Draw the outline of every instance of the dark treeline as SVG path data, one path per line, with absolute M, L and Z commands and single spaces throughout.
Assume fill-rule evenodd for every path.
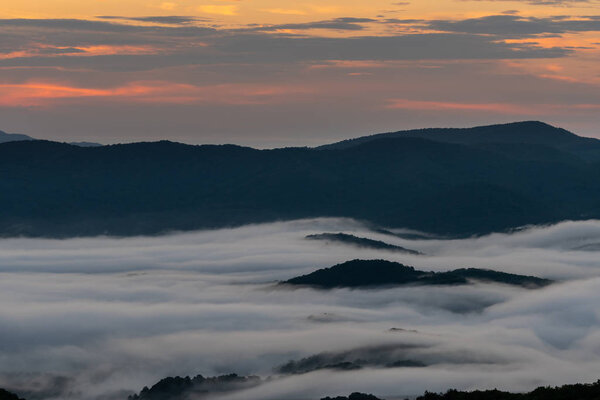
M 0 389 L 0 400 L 24 400 L 15 394 L 3 389 Z
M 327 397 L 320 399 L 323 400 L 382 400 L 373 395 L 361 393 L 356 392 L 351 394 L 347 397 L 341 396 L 333 397 Z
M 454 390 L 450 390 L 444 394 L 427 393 L 423 396 L 416 399 L 419 400 L 596 400 L 600 399 L 600 381 L 590 384 L 581 384 L 567 385 L 559 387 L 540 387 L 528 393 L 520 394 L 505 392 L 496 390 L 465 392 Z
M 443 394 L 439 394 L 427 392 L 426 394 L 417 398 L 416 400 L 596 400 L 600 399 L 600 381 L 590 384 L 581 384 L 567 385 L 559 387 L 540 387 L 528 393 L 513 393 L 496 390 L 478 391 L 467 392 L 454 390 L 450 390 Z M 358 393 L 354 393 L 347 397 L 327 397 L 320 400 L 384 400 L 372 395 Z
M 528 393 L 513 393 L 495 390 L 465 392 L 465 391 L 450 390 L 442 394 L 427 392 L 415 400 L 596 400 L 600 399 L 600 380 L 594 383 L 566 385 L 558 387 L 540 387 Z M 228 386 L 232 381 L 236 384 L 242 384 L 236 388 L 241 389 L 246 385 L 257 385 L 261 379 L 254 377 L 240 377 L 236 375 L 227 375 L 222 377 L 208 378 L 203 378 L 199 376 L 195 378 L 183 378 L 177 377 L 164 379 L 152 387 L 152 389 L 144 388 L 139 395 L 129 396 L 128 400 L 183 400 L 193 395 L 198 396 L 211 391 L 199 392 L 191 390 L 194 380 L 204 382 L 199 385 L 224 385 L 230 388 L 235 386 Z M 383 400 L 371 394 L 353 393 L 347 397 L 342 396 L 321 398 L 321 400 Z M 0 388 L 0 400 L 24 400 L 16 395 Z
M 191 397 L 196 398 L 201 398 L 210 394 L 239 390 L 251 387 L 261 383 L 261 378 L 254 376 L 244 377 L 232 374 L 215 377 L 204 377 L 200 375 L 192 378 L 188 377 L 169 377 L 163 379 L 151 387 L 144 387 L 140 393 L 128 397 L 128 400 L 184 400 Z
M 170 142 L 140 143 L 94 147 L 82 147 L 46 141 L 21 141 L 0 144 L 0 236 L 44 236 L 63 237 L 100 234 L 121 235 L 157 234 L 168 231 L 235 226 L 250 223 L 313 217 L 349 217 L 369 222 L 376 226 L 403 227 L 445 235 L 460 236 L 504 230 L 529 224 L 551 223 L 567 219 L 600 218 L 600 141 L 581 137 L 538 121 L 460 130 L 426 130 L 386 134 L 319 148 L 293 148 L 262 150 L 230 145 L 218 146 L 193 146 Z
M 367 367 L 384 368 L 394 368 L 405 367 L 409 368 L 422 367 L 427 366 L 424 362 L 412 358 L 408 351 L 418 348 L 420 346 L 405 344 L 386 345 L 361 347 L 343 351 L 331 352 L 324 352 L 296 360 L 292 360 L 274 369 L 277 374 L 302 374 L 325 369 L 342 371 L 357 370 Z

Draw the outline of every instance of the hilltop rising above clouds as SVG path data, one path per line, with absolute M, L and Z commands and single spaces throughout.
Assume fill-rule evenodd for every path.
M 242 225 L 252 223 L 315 217 L 348 217 L 387 227 L 402 227 L 451 236 L 463 236 L 507 230 L 529 224 L 543 224 L 572 219 L 600 218 L 600 141 L 581 137 L 538 121 L 458 130 L 424 130 L 378 135 L 318 148 L 292 148 L 261 150 L 231 145 L 192 146 L 164 141 L 95 147 L 84 147 L 45 141 L 21 141 L 0 144 L 0 185 L 3 195 L 0 201 L 0 236 L 43 236 L 64 237 L 106 234 L 124 236 Z
M 476 281 L 491 282 L 533 288 L 538 288 L 550 285 L 552 281 L 531 276 L 518 275 L 483 269 L 472 268 L 460 269 L 444 272 L 429 272 L 417 270 L 415 268 L 398 263 L 384 260 L 352 260 L 324 269 L 320 269 L 309 274 L 293 278 L 282 283 L 289 285 L 302 285 L 323 288 L 335 288 L 339 287 L 362 288 L 403 285 L 460 285 L 467 284 L 472 280 Z

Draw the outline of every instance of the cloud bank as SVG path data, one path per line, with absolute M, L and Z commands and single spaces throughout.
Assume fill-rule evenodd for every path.
M 371 392 L 383 398 L 419 394 L 426 390 L 489 388 L 525 390 L 541 385 L 596 380 L 595 372 L 600 366 L 600 323 L 595 305 L 600 301 L 600 271 L 597 264 L 600 229 L 599 221 L 571 222 L 472 239 L 452 240 L 409 240 L 370 231 L 368 227 L 351 220 L 323 219 L 249 226 L 230 230 L 205 231 L 148 238 L 85 238 L 65 240 L 8 239 L 0 242 L 0 384 L 30 399 L 92 400 L 121 398 L 166 376 L 235 373 L 276 377 L 262 385 L 220 397 L 225 400 L 314 399 L 356 391 Z M 371 290 L 277 290 L 272 283 L 353 258 L 385 258 L 425 269 L 444 270 L 460 267 L 479 267 L 556 279 L 561 283 L 536 291 L 488 284 L 454 287 L 406 287 Z M 305 240 L 306 234 L 340 231 L 419 250 L 427 256 L 408 255 Z M 362 369 L 346 371 L 323 369 L 303 374 L 281 375 L 274 369 L 291 361 L 305 359 L 320 354 L 338 360 L 366 359 Z M 398 359 L 419 361 L 424 367 L 405 364 L 394 367 L 384 353 Z M 391 352 L 377 353 L 381 348 L 396 349 Z

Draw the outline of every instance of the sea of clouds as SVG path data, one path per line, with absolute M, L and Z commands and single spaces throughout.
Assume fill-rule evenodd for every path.
M 343 219 L 313 219 L 150 237 L 120 238 L 82 238 L 63 240 L 17 238 L 0 240 L 0 387 L 10 388 L 28 399 L 85 400 L 123 399 L 166 376 L 185 375 L 253 374 L 273 378 L 260 386 L 219 396 L 219 400 L 263 400 L 312 399 L 361 391 L 390 399 L 449 389 L 495 388 L 520 391 L 543 385 L 595 381 L 600 378 L 600 324 L 597 306 L 600 302 L 600 221 L 567 222 L 547 227 L 533 227 L 512 233 L 464 239 L 411 239 L 375 232 L 359 222 Z M 537 290 L 481 283 L 466 286 L 406 287 L 364 290 L 287 289 L 276 286 L 276 282 L 355 258 L 395 260 L 419 269 L 441 271 L 465 267 L 486 268 L 553 279 L 559 283 Z M 385 349 L 402 358 L 423 362 L 427 367 L 385 368 L 384 364 L 351 371 L 322 370 L 282 377 L 274 370 L 284 363 L 317 354 L 383 354 Z M 306 235 L 325 232 L 342 232 L 384 241 L 425 253 L 420 256 L 303 239 Z

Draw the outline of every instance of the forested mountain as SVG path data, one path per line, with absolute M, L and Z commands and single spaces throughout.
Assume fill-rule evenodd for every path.
M 600 381 L 590 384 L 582 384 L 566 385 L 559 387 L 540 387 L 528 393 L 512 393 L 495 390 L 464 392 L 455 390 L 450 390 L 443 394 L 427 392 L 415 400 L 568 400 L 597 400 L 600 396 Z M 147 388 L 141 392 L 144 394 L 130 396 L 129 399 L 141 399 L 181 400 L 191 395 L 197 395 L 187 384 L 182 382 L 193 379 L 176 377 L 177 378 L 166 378 L 153 387 L 162 388 L 154 392 L 157 397 L 145 397 L 152 391 Z M 383 400 L 373 395 L 361 393 L 353 393 L 349 396 L 325 397 L 320 400 Z M 16 395 L 0 388 L 0 400 L 23 400 Z M 204 378 L 208 379 L 218 379 L 216 378 Z
M 255 386 L 261 383 L 261 378 L 254 376 L 245 377 L 232 374 L 213 377 L 205 377 L 198 375 L 192 378 L 188 377 L 168 377 L 161 380 L 149 388 L 145 386 L 140 393 L 128 397 L 128 400 L 176 400 L 199 399 L 205 398 L 211 395 L 245 389 Z
M 529 276 L 505 273 L 491 270 L 471 268 L 465 268 L 444 272 L 429 272 L 417 270 L 415 268 L 398 263 L 384 260 L 352 260 L 327 268 L 318 270 L 309 274 L 293 278 L 282 283 L 289 285 L 299 285 L 316 287 L 326 289 L 341 287 L 358 288 L 364 288 L 381 286 L 412 285 L 457 285 L 466 284 L 473 280 L 478 281 L 499 283 L 532 288 L 537 288 L 549 285 L 552 281 L 545 279 Z
M 461 142 L 452 138 L 462 136 L 454 130 L 377 136 L 323 148 L 290 148 L 261 150 L 231 145 L 191 146 L 167 141 L 95 147 L 84 147 L 45 141 L 21 141 L 0 144 L 0 234 L 4 236 L 24 235 L 29 236 L 127 235 L 154 234 L 172 230 L 224 227 L 250 223 L 310 217 L 350 217 L 387 227 L 402 227 L 454 236 L 489 233 L 531 224 L 550 223 L 567 219 L 600 218 L 600 164 L 593 155 L 599 141 L 586 138 L 540 123 L 521 123 L 471 129 Z
M 559 387 L 540 387 L 528 393 L 512 393 L 495 390 L 464 392 L 455 390 L 450 390 L 443 394 L 429 393 L 419 397 L 415 400 L 596 400 L 600 398 L 600 381 L 592 384 L 582 384 L 566 385 Z M 374 396 L 358 393 L 354 393 L 347 397 L 327 397 L 320 400 L 382 400 Z
M 512 393 L 495 390 L 464 392 L 454 390 L 450 390 L 444 394 L 427 393 L 416 400 L 595 400 L 600 398 L 600 380 L 592 384 L 582 384 L 566 385 L 559 387 L 540 387 L 528 393 Z
M 322 146 L 321 149 L 339 149 L 351 147 L 371 141 L 386 138 L 419 138 L 448 143 L 471 145 L 507 153 L 508 155 L 526 158 L 551 159 L 558 157 L 564 160 L 580 158 L 591 161 L 600 161 L 600 140 L 592 138 L 578 136 L 564 129 L 554 127 L 538 121 L 527 121 L 507 124 L 493 125 L 470 128 L 432 128 L 393 132 L 371 135 Z
M 309 240 L 316 240 L 323 241 L 327 243 L 338 243 L 361 248 L 370 249 L 384 250 L 409 254 L 416 255 L 423 254 L 417 251 L 399 246 L 390 244 L 385 242 L 343 233 L 326 233 L 307 235 L 305 238 Z

